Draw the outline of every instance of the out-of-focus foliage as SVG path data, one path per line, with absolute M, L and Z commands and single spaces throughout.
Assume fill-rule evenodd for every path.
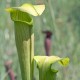
M 80 53 L 80 19 L 80 0 L 0 0 L 0 80 L 4 80 L 2 79 L 5 78 L 7 74 L 6 75 L 4 64 L 6 60 L 12 60 L 13 62 L 12 67 L 14 71 L 17 76 L 17 80 L 21 80 L 21 78 L 18 59 L 16 48 L 15 45 L 14 30 L 13 23 L 10 18 L 9 14 L 5 11 L 5 8 L 16 6 L 18 6 L 24 3 L 30 3 L 39 4 L 44 3 L 46 5 L 46 9 L 43 14 L 42 16 L 35 18 L 34 16 L 34 23 L 35 41 L 35 55 L 45 55 L 44 46 L 44 35 L 42 34 L 42 30 L 47 30 L 47 29 L 52 31 L 53 32 L 52 43 L 51 55 L 56 55 L 62 57 L 66 57 L 66 56 L 70 58 L 70 63 L 68 67 L 64 68 L 59 67 L 61 71 L 58 74 L 58 80 L 79 80 L 80 78 L 80 63 L 79 65 L 80 57 L 79 59 Z M 38 80 L 38 72 L 36 68 L 35 70 L 35 74 L 36 80 Z M 6 80 L 8 80 L 7 78 Z

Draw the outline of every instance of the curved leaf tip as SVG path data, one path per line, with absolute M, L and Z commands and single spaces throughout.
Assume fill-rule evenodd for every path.
M 45 5 L 34 5 L 30 4 L 26 3 L 28 4 L 24 4 L 20 7 L 14 7 L 6 9 L 6 11 L 11 12 L 15 10 L 19 10 L 20 11 L 25 12 L 34 16 L 40 16 L 43 12 L 45 9 Z
M 20 8 L 24 10 L 28 13 L 34 16 L 38 16 L 42 14 L 45 9 L 45 5 L 37 5 L 27 4 L 23 4 Z
M 69 63 L 70 59 L 68 58 L 64 58 L 58 62 L 63 66 L 67 66 Z
M 8 12 L 12 12 L 13 11 L 12 8 L 11 8 L 4 9 Z

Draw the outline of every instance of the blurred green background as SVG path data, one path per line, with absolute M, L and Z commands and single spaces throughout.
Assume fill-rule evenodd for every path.
M 39 17 L 34 17 L 34 24 L 35 42 L 35 55 L 45 55 L 44 44 L 44 37 L 46 37 L 42 34 L 42 30 L 49 30 L 53 32 L 52 41 L 51 55 L 54 55 L 62 57 L 69 57 L 70 59 L 70 63 L 68 67 L 64 68 L 59 67 L 59 71 L 60 70 L 58 73 L 57 80 L 80 80 L 80 0 L 0 0 L 0 80 L 9 80 L 8 78 L 4 79 L 7 75 L 4 64 L 6 60 L 12 60 L 12 67 L 14 71 L 16 76 L 17 76 L 17 80 L 21 80 L 21 76 L 19 64 L 16 47 L 15 44 L 14 30 L 13 23 L 10 18 L 9 13 L 8 13 L 4 10 L 9 7 L 18 6 L 22 5 L 24 3 L 40 4 L 44 3 L 46 6 L 46 8 L 43 14 Z M 35 76 L 36 80 L 38 80 L 38 71 L 35 67 Z

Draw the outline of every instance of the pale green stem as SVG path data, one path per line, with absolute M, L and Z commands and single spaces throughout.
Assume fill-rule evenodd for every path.
M 51 3 L 51 0 L 48 0 L 48 2 L 50 13 L 51 15 L 54 28 L 57 41 L 58 39 L 59 41 L 59 30 L 56 23 L 55 15 L 54 10 Z
M 39 69 L 39 80 L 56 80 L 56 72 L 53 72 L 49 69 L 51 68 L 47 68 L 45 66 L 47 65 L 45 65 L 43 69 L 43 67 Z M 45 67 L 46 69 L 44 69 Z M 51 75 L 51 73 L 52 73 L 52 74 Z
M 22 80 L 32 80 L 33 74 L 33 61 L 32 63 L 34 54 L 34 48 L 33 50 L 34 47 L 34 43 L 33 45 L 34 41 L 33 38 L 34 40 L 34 35 L 32 31 L 33 31 L 32 28 L 33 30 L 33 26 L 31 26 L 23 22 L 15 21 L 14 20 L 15 28 L 15 37 L 16 45 L 18 53 L 18 54 L 20 65 L 22 77 Z

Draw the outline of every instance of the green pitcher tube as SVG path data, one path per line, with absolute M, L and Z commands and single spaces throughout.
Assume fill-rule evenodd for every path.
M 34 38 L 33 27 L 32 23 L 33 25 L 33 20 L 32 19 L 28 13 L 22 12 L 18 10 L 14 10 L 10 12 L 11 16 L 11 18 L 14 22 L 15 37 L 15 40 L 18 54 L 20 66 L 21 70 L 22 80 L 32 80 L 33 76 L 33 65 L 34 67 L 33 63 L 34 49 Z
M 34 59 L 33 61 L 34 53 L 34 40 L 33 25 L 33 20 L 31 16 L 31 15 L 36 16 L 40 16 L 43 12 L 45 8 L 45 5 L 36 5 L 28 4 L 24 4 L 20 7 L 16 7 L 8 8 L 7 11 L 10 12 L 11 18 L 14 22 L 15 37 L 15 40 L 18 54 L 20 66 L 22 78 L 22 80 L 33 80 L 33 74 L 34 72 L 33 73 L 34 68 L 33 70 L 34 62 L 33 63 Z

